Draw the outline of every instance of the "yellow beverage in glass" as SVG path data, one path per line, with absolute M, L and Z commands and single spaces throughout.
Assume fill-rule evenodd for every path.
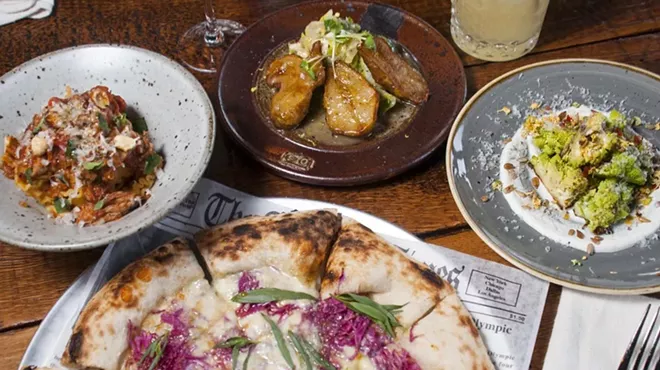
M 451 34 L 456 44 L 465 52 L 477 58 L 490 61 L 506 61 L 518 58 L 526 54 L 533 49 L 538 40 L 548 5 L 550 0 L 452 0 Z

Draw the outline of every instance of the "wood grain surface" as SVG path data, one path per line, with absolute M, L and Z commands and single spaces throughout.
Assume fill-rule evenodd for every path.
M 359 209 L 393 222 L 430 242 L 501 263 L 508 264 L 470 231 L 451 197 L 444 169 L 444 147 L 440 148 L 418 168 L 384 183 L 347 189 L 314 187 L 290 182 L 267 172 L 221 132 L 219 131 L 213 158 L 205 176 L 257 196 L 287 196 L 328 201 Z M 203 20 L 203 0 L 124 0 L 106 1 L 62 0 L 57 2 L 53 15 L 43 20 L 24 20 L 0 28 L 0 75 L 28 60 L 47 52 L 75 45 L 94 43 L 123 43 L 143 47 L 174 58 L 177 39 L 190 26 Z M 514 68 L 534 62 L 558 58 L 583 57 L 607 59 L 632 64 L 660 74 L 660 2 L 651 0 L 616 1 L 612 0 L 552 0 L 548 11 L 539 44 L 530 54 L 518 60 L 504 63 L 487 63 L 460 53 L 467 71 L 469 96 L 494 78 Z M 24 250 L 0 244 L 0 349 L 0 369 L 15 369 L 38 325 L 55 301 L 80 273 L 98 259 L 103 249 L 65 254 L 50 254 Z M 219 17 L 228 17 L 248 25 L 268 13 L 297 2 L 292 0 L 216 0 L 216 12 Z M 449 39 L 450 0 L 400 0 L 387 2 L 417 14 L 439 30 Z M 531 367 L 541 369 L 562 289 L 553 285 L 549 291 Z M 197 75 L 216 105 L 216 77 Z

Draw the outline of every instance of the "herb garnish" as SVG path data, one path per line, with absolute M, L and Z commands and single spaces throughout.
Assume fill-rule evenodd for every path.
M 340 295 L 334 297 L 345 304 L 348 308 L 357 313 L 362 314 L 370 318 L 375 323 L 381 327 L 386 333 L 392 337 L 395 337 L 394 328 L 401 326 L 394 314 L 400 312 L 400 309 L 406 305 L 381 305 L 366 297 L 351 293 L 347 293 Z
M 237 366 L 238 357 L 241 349 L 247 346 L 253 345 L 257 343 L 245 337 L 231 337 L 225 341 L 216 345 L 215 348 L 232 348 L 232 369 L 237 369 L 236 364 Z M 249 358 L 250 352 L 248 352 L 248 356 L 245 361 L 243 368 L 245 368 L 247 362 Z
M 300 66 L 306 73 L 310 75 L 310 77 L 314 80 L 316 80 L 316 74 L 313 69 L 311 65 L 307 60 L 303 60 L 300 65 Z
M 247 368 L 248 362 L 252 352 L 251 349 L 248 349 L 248 352 L 246 356 L 245 360 L 243 364 L 242 370 L 247 370 Z
M 33 171 L 31 167 L 29 168 L 27 168 L 24 173 L 28 184 L 32 184 L 32 175 Z
M 144 118 L 142 117 L 138 117 L 132 121 L 133 130 L 138 133 L 142 133 L 149 130 L 146 122 Z
M 110 132 L 110 128 L 107 121 L 105 117 L 102 113 L 97 113 L 97 116 L 99 121 L 99 125 L 102 130 L 104 134 L 108 134 Z
M 270 326 L 278 345 L 278 347 L 283 357 L 287 363 L 292 369 L 295 367 L 292 358 L 281 331 L 277 325 L 272 319 L 265 315 L 261 314 L 263 318 L 267 321 Z
M 312 362 L 311 361 L 309 355 L 305 349 L 303 345 L 299 336 L 291 331 L 289 331 L 288 334 L 289 338 L 293 344 L 296 350 L 303 361 L 307 370 L 313 370 Z
M 137 365 L 140 367 L 144 361 L 148 358 L 150 358 L 150 365 L 148 369 L 151 370 L 155 369 L 163 355 L 163 353 L 167 345 L 169 338 L 169 332 L 167 332 L 160 336 L 148 346 Z
M 129 122 L 125 113 L 122 113 L 118 115 L 113 117 L 113 122 L 118 126 L 121 128 L 122 128 L 128 124 L 128 122 Z
M 316 298 L 310 294 L 274 288 L 260 288 L 239 293 L 230 299 L 234 302 L 239 303 L 266 303 L 275 301 L 307 299 L 308 300 L 316 300 Z
M 376 46 L 374 38 L 372 34 L 371 33 L 367 33 L 365 38 L 364 41 L 363 41 L 366 47 L 372 50 L 376 50 Z
M 32 133 L 35 134 L 36 134 L 41 130 L 43 126 L 46 121 L 46 117 L 44 114 L 40 120 L 37 126 L 33 129 Z
M 336 368 L 321 355 L 312 345 L 312 344 L 307 341 L 303 338 L 299 338 L 301 343 L 315 364 L 327 370 L 336 370 Z
M 75 151 L 76 147 L 76 145 L 74 141 L 70 139 L 67 142 L 67 144 L 65 152 L 65 156 L 71 158 L 73 157 L 73 152 Z
M 58 214 L 63 212 L 68 211 L 71 205 L 68 199 L 58 197 L 58 198 L 55 199 L 53 203 L 55 210 Z
M 94 162 L 87 162 L 83 164 L 84 169 L 91 171 L 98 169 L 104 166 L 104 163 L 101 161 L 96 161 Z
M 101 199 L 95 204 L 93 209 L 96 211 L 102 209 L 104 205 L 104 199 Z
M 163 158 L 159 155 L 154 153 L 150 155 L 147 159 L 145 163 L 145 168 L 144 170 L 145 174 L 152 174 L 155 170 L 161 163 Z

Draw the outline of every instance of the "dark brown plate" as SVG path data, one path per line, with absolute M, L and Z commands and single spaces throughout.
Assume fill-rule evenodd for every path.
M 419 18 L 401 9 L 384 4 L 343 1 L 318 1 L 291 6 L 271 14 L 254 24 L 234 42 L 225 55 L 220 73 L 218 92 L 225 129 L 242 145 L 262 163 L 284 177 L 311 184 L 344 186 L 362 184 L 390 178 L 418 164 L 446 139 L 452 122 L 465 100 L 466 92 L 465 74 L 460 60 L 448 41 L 434 28 Z M 326 138 L 325 143 L 311 143 L 298 135 L 305 130 L 284 131 L 275 128 L 264 112 L 264 98 L 269 94 L 261 82 L 259 69 L 286 43 L 296 40 L 309 22 L 318 19 L 330 9 L 339 12 L 342 17 L 350 16 L 366 30 L 396 40 L 412 58 L 428 82 L 430 94 L 427 102 L 414 108 L 414 112 L 403 111 L 413 117 L 409 120 L 393 118 L 387 120 L 398 124 L 383 124 L 380 131 L 363 139 Z M 313 107 L 310 114 L 319 111 Z M 322 129 L 316 132 L 323 135 Z

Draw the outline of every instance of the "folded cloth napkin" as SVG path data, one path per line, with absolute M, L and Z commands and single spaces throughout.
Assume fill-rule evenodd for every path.
M 543 370 L 563 370 L 570 369 L 591 370 L 616 369 L 643 316 L 644 311 L 649 303 L 653 303 L 645 327 L 647 328 L 660 302 L 659 300 L 643 296 L 610 296 L 585 293 L 563 288 L 548 350 L 546 354 Z
M 0 0 L 0 26 L 11 23 L 24 18 L 39 19 L 44 18 L 50 15 L 54 6 L 54 0 Z

